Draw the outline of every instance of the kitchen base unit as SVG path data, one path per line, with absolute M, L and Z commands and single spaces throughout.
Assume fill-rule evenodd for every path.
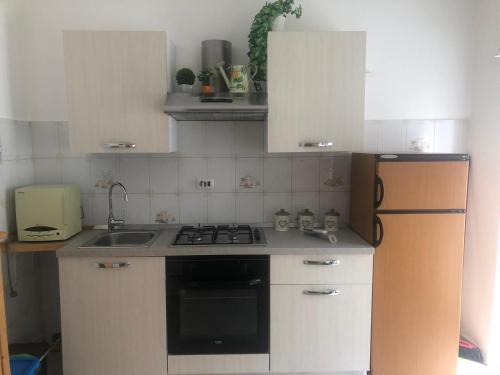
M 147 375 L 288 374 L 366 375 L 369 367 L 373 254 L 373 247 L 348 230 L 338 231 L 338 243 L 332 244 L 322 238 L 308 235 L 292 228 L 288 233 L 277 233 L 270 229 L 259 228 L 261 239 L 267 238 L 267 243 L 216 245 L 172 245 L 178 237 L 178 228 L 165 228 L 149 247 L 100 248 L 80 247 L 102 232 L 86 231 L 72 239 L 58 254 L 60 275 L 64 375 Z
M 277 255 L 271 257 L 271 349 L 270 354 L 271 362 L 270 369 L 272 373 L 313 372 L 336 372 L 357 371 L 361 373 L 369 370 L 370 350 L 372 255 L 320 256 L 316 255 L 302 256 L 283 256 Z M 278 272 L 286 266 L 291 271 L 287 276 Z
M 140 374 L 157 375 L 165 375 L 167 371 L 166 325 L 165 258 L 160 257 L 108 258 L 68 258 L 59 258 L 63 363 L 64 375 L 135 375 Z

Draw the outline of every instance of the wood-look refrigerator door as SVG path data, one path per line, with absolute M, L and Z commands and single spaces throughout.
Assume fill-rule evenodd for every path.
M 378 196 L 381 202 L 377 210 L 435 210 L 466 209 L 468 171 L 469 161 L 415 161 L 385 162 L 377 162 L 377 174 L 379 178 L 378 191 Z
M 465 214 L 379 214 L 384 230 L 384 238 L 374 257 L 373 305 L 372 320 L 372 375 L 455 375 L 459 340 L 460 305 L 465 219 Z

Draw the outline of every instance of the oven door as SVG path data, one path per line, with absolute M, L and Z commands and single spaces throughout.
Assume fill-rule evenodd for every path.
M 168 349 L 169 354 L 245 354 L 269 352 L 269 279 L 267 275 L 256 272 L 235 272 L 226 268 L 231 264 L 207 262 L 184 265 L 186 272 L 182 275 L 167 276 L 167 315 Z M 233 265 L 242 270 L 248 270 L 254 267 L 237 262 Z M 205 272 L 197 273 L 196 269 L 202 266 L 210 268 L 213 272 Z

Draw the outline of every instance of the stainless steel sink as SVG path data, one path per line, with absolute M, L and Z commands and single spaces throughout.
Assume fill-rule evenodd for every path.
M 149 247 L 156 239 L 159 235 L 159 231 L 147 230 L 121 230 L 119 231 L 102 233 L 92 239 L 79 247 L 86 248 L 116 247 Z

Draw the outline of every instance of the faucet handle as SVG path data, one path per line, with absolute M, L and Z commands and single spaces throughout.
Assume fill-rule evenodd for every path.
M 125 220 L 121 219 L 119 219 L 111 218 L 110 222 L 113 224 L 121 224 L 125 223 Z

